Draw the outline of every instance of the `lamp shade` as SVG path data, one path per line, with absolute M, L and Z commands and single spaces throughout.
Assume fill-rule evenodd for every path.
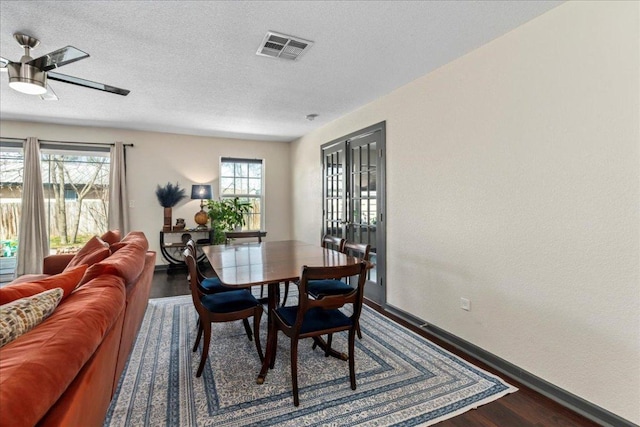
M 212 199 L 212 190 L 211 185 L 192 185 L 191 199 Z

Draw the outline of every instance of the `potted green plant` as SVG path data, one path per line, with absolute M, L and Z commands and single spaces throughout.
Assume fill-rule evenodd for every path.
M 186 197 L 185 189 L 180 187 L 179 183 L 173 184 L 169 182 L 164 186 L 157 185 L 156 194 L 159 203 L 164 209 L 164 220 L 163 231 L 171 231 L 172 217 L 172 207 L 174 206 Z
M 251 203 L 242 201 L 237 197 L 232 199 L 210 200 L 206 201 L 207 213 L 211 221 L 211 226 L 214 231 L 214 244 L 220 244 L 225 242 L 225 232 L 237 230 L 246 224 L 246 216 L 251 210 Z
M 242 201 L 237 197 L 231 199 L 227 199 L 229 202 L 230 214 L 229 212 L 230 221 L 232 225 L 232 230 L 239 231 L 246 223 L 246 219 L 252 208 L 250 203 L 246 201 Z

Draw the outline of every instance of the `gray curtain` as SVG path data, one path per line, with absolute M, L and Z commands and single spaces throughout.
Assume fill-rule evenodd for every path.
M 43 272 L 43 260 L 49 253 L 49 242 L 45 212 L 44 197 L 41 168 L 41 159 L 38 138 L 28 137 L 24 145 L 24 173 L 22 199 L 22 210 L 18 233 L 18 245 L 16 271 L 16 277 L 25 274 L 39 274 Z
M 109 201 L 108 224 L 109 230 L 120 229 L 122 236 L 126 235 L 129 231 L 128 195 L 126 184 L 125 149 L 122 142 L 117 142 L 111 147 L 110 164 Z

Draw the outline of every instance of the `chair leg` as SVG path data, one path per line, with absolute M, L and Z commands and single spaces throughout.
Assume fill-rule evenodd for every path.
M 362 335 L 359 323 L 359 320 L 356 326 L 357 330 L 356 328 L 357 335 L 360 340 L 362 339 Z
M 202 336 L 203 330 L 202 324 L 200 321 L 200 319 L 198 319 L 198 330 L 196 340 L 192 350 L 194 352 L 196 352 Z
M 248 321 L 249 320 L 245 318 L 244 320 L 243 318 L 243 323 L 247 336 L 250 341 L 253 339 L 252 333 L 250 325 Z
M 261 362 L 265 361 L 261 346 L 259 330 L 261 318 L 263 310 L 261 305 L 256 307 L 254 314 L 254 335 L 256 348 Z
M 332 338 L 333 334 L 329 333 L 327 336 L 327 339 L 325 351 L 325 357 L 329 357 L 330 355 L 331 348 L 332 342 Z
M 292 386 L 294 402 L 294 406 L 299 406 L 298 384 L 297 377 L 297 360 L 298 344 L 298 340 L 292 337 L 291 342 L 291 351 L 290 355 L 291 361 L 291 372 Z
M 203 371 L 208 355 L 210 343 L 211 333 L 211 324 L 212 323 L 208 322 L 203 326 L 204 330 L 204 342 L 203 347 L 200 364 L 195 377 L 200 377 Z
M 349 329 L 348 340 L 348 349 L 349 367 L 350 381 L 352 390 L 356 390 L 355 362 L 354 354 L 355 332 L 355 327 L 353 327 Z

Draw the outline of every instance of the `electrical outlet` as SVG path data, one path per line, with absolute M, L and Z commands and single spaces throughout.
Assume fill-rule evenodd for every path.
M 129 202 L 129 208 L 135 208 L 135 200 L 131 199 Z
M 465 298 L 461 298 L 460 301 L 460 305 L 461 309 L 468 311 L 472 310 L 471 309 L 471 302 L 469 299 Z

